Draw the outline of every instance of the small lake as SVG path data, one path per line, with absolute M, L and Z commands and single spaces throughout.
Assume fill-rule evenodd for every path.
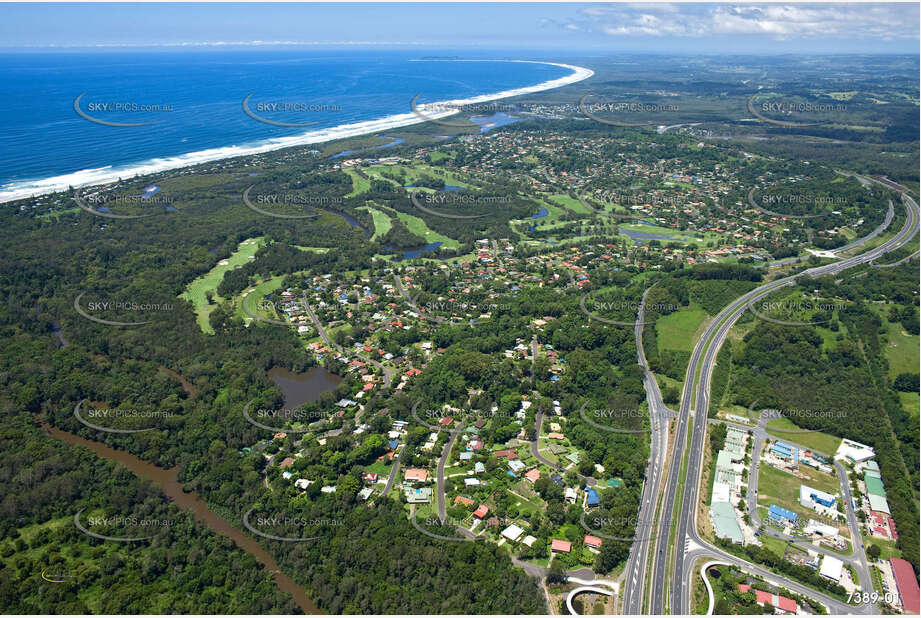
M 424 253 L 437 251 L 439 247 L 443 244 L 441 240 L 436 242 L 430 243 L 422 247 L 404 250 L 401 258 L 398 258 L 397 261 L 406 260 L 417 258 Z M 394 252 L 397 250 L 388 245 L 384 247 L 386 251 Z
M 493 129 L 513 123 L 521 120 L 522 119 L 510 116 L 504 112 L 496 112 L 490 116 L 478 117 L 471 117 L 470 120 L 480 126 L 480 133 L 486 133 Z
M 365 232 L 366 238 L 371 236 L 370 230 L 363 225 L 356 219 L 350 215 L 344 212 L 328 208 L 325 208 L 326 211 L 331 212 L 340 216 L 352 227 L 357 227 L 361 229 Z
M 72 445 L 84 446 L 100 457 L 120 464 L 139 477 L 149 480 L 156 484 L 171 501 L 184 510 L 191 512 L 197 522 L 205 525 L 215 533 L 229 538 L 242 550 L 253 556 L 273 577 L 279 589 L 289 593 L 304 612 L 308 614 L 317 614 L 321 613 L 309 598 L 304 589 L 283 573 L 271 555 L 254 539 L 233 526 L 230 522 L 210 509 L 208 505 L 197 494 L 183 491 L 178 475 L 178 468 L 166 469 L 142 460 L 129 452 L 115 449 L 104 444 L 43 424 L 44 430 L 52 437 Z
M 304 373 L 298 374 L 284 368 L 276 367 L 268 371 L 268 375 L 282 392 L 287 407 L 293 408 L 318 400 L 321 395 L 336 388 L 342 381 L 341 377 L 328 371 L 324 367 L 316 366 Z

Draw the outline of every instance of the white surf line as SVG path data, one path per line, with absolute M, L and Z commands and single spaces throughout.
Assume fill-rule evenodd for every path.
M 0 189 L 0 203 L 65 191 L 71 187 L 80 188 L 111 183 L 123 178 L 147 175 L 236 157 L 247 156 L 293 147 L 321 143 L 351 137 L 386 131 L 425 122 L 411 112 L 387 116 L 379 119 L 341 125 L 307 132 L 300 135 L 276 138 L 255 143 L 216 148 L 129 164 L 117 167 L 110 166 L 83 170 L 42 179 L 12 182 L 6 188 Z M 425 111 L 429 118 L 439 119 L 457 113 L 446 107 L 470 105 L 554 89 L 588 79 L 595 73 L 588 68 L 561 63 L 527 60 L 437 60 L 441 62 L 512 62 L 551 65 L 572 70 L 570 75 L 530 86 L 467 98 L 420 104 L 416 108 Z

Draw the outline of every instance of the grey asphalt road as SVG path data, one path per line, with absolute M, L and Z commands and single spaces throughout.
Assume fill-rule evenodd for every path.
M 542 455 L 539 451 L 539 438 L 541 434 L 541 428 L 545 412 L 542 410 L 538 410 L 535 415 L 535 439 L 530 442 L 531 453 L 537 460 L 554 470 L 562 474 L 566 472 L 565 468 L 559 464 L 552 461 Z M 597 480 L 589 476 L 585 476 L 574 470 L 573 470 L 581 482 L 589 486 L 593 486 L 597 485 Z
M 386 496 L 390 492 L 398 474 L 401 465 L 400 454 L 395 454 L 392 463 L 391 471 L 384 489 L 381 496 Z
M 437 505 L 439 518 L 443 523 L 446 518 L 445 477 L 445 468 L 454 444 L 457 438 L 463 430 L 465 425 L 462 419 L 457 419 L 457 425 L 450 435 L 449 439 L 445 445 L 437 466 L 437 473 L 436 477 L 437 489 Z
M 706 330 L 695 347 L 689 364 L 687 377 L 691 379 L 699 361 L 703 358 L 699 379 L 693 392 L 685 389 L 679 414 L 678 434 L 666 489 L 666 497 L 659 525 L 661 530 L 667 530 L 674 510 L 674 495 L 678 485 L 678 475 L 685 445 L 687 425 L 690 421 L 692 396 L 695 410 L 683 501 L 678 516 L 678 529 L 673 551 L 669 552 L 667 534 L 659 534 L 654 558 L 651 607 L 654 614 L 662 614 L 670 601 L 672 613 L 689 613 L 689 575 L 694 560 L 699 557 L 693 548 L 700 547 L 709 551 L 706 555 L 719 555 L 723 553 L 703 541 L 696 533 L 696 519 L 702 456 L 709 399 L 710 381 L 717 354 L 732 326 L 746 310 L 748 302 L 756 300 L 782 287 L 794 284 L 796 279 L 804 276 L 813 277 L 839 273 L 845 269 L 869 262 L 906 244 L 918 232 L 918 205 L 908 196 L 903 194 L 907 215 L 905 225 L 892 239 L 866 252 L 835 263 L 810 269 L 763 285 L 737 299 L 722 311 Z M 845 613 L 872 613 L 876 609 L 870 605 L 858 607 L 846 606 L 812 591 L 812 596 Z M 664 586 L 670 557 L 674 572 L 669 590 Z M 727 555 L 736 564 L 749 564 L 744 561 Z M 861 240 L 868 242 L 875 233 Z
M 381 363 L 364 355 L 358 353 L 353 350 L 344 350 L 331 340 L 321 321 L 320 321 L 313 308 L 309 303 L 304 293 L 303 300 L 306 309 L 320 336 L 329 347 L 338 350 L 344 354 L 350 354 L 377 368 L 383 374 L 383 383 L 382 387 L 386 390 L 390 388 L 390 384 L 392 377 L 398 370 L 386 367 Z
M 643 333 L 645 318 L 645 305 L 651 287 L 644 292 L 638 312 L 635 328 L 635 337 L 638 356 L 638 363 L 642 368 L 650 418 L 651 435 L 650 440 L 650 457 L 645 474 L 634 539 L 622 577 L 623 585 L 623 596 L 622 613 L 636 615 L 642 613 L 643 590 L 646 577 L 646 568 L 653 529 L 653 519 L 659 495 L 658 489 L 663 475 L 668 437 L 668 421 L 675 414 L 665 406 L 657 381 L 649 369 L 643 346 Z

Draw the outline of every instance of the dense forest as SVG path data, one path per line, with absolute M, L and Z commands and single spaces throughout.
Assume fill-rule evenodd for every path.
M 0 436 L 0 465 L 6 490 L 2 502 L 0 554 L 0 607 L 6 613 L 20 614 L 269 613 L 301 613 L 291 596 L 279 590 L 268 571 L 227 539 L 194 522 L 190 514 L 169 503 L 154 484 L 140 480 L 122 467 L 99 458 L 82 447 L 69 446 L 48 437 L 31 422 L 27 414 L 15 414 L 5 402 L 5 428 Z M 81 509 L 111 518 L 119 517 L 140 522 L 163 522 L 163 526 L 130 527 L 132 535 L 153 535 L 149 541 L 126 543 L 103 541 L 88 536 L 73 526 L 74 515 Z M 115 536 L 129 536 L 116 530 L 108 532 Z

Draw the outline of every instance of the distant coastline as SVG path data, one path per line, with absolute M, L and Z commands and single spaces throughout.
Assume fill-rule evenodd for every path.
M 0 192 L 0 204 L 58 192 L 73 188 L 107 184 L 119 179 L 162 172 L 225 159 L 258 154 L 292 147 L 315 144 L 380 132 L 426 122 L 411 112 L 407 112 L 376 119 L 305 132 L 300 135 L 268 139 L 257 143 L 213 148 L 170 157 L 154 158 L 139 163 L 82 170 L 37 180 L 20 181 Z M 565 68 L 573 72 L 569 75 L 530 86 L 462 99 L 447 100 L 419 105 L 429 118 L 440 119 L 457 113 L 444 108 L 450 106 L 465 106 L 554 89 L 587 79 L 595 73 L 588 68 L 560 63 L 525 60 L 443 60 L 447 61 L 468 62 L 515 62 L 550 65 Z

